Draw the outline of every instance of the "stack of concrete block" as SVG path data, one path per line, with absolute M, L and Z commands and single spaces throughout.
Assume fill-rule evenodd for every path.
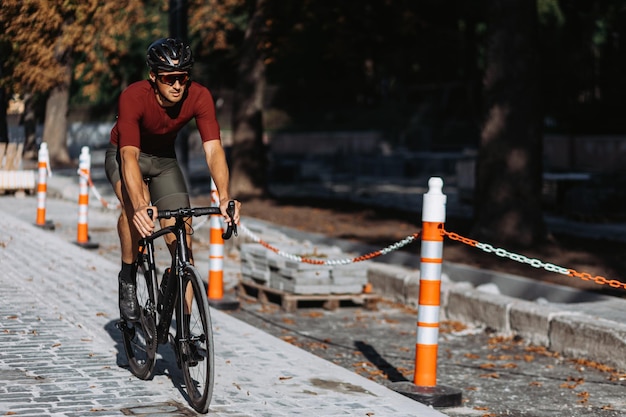
M 337 265 L 321 265 L 302 262 L 281 256 L 257 243 L 249 243 L 241 245 L 241 267 L 243 278 L 271 288 L 297 294 L 357 294 L 362 292 L 364 286 L 367 282 L 367 266 L 361 262 L 357 264 Z M 324 260 L 349 258 L 349 255 L 342 253 L 339 248 L 333 247 L 279 242 L 271 245 L 288 254 L 299 256 L 303 258 Z
M 267 254 L 268 250 L 260 244 L 252 243 L 246 243 L 241 245 L 240 251 L 241 263 L 241 271 L 243 278 L 259 284 L 269 286 L 270 280 L 270 273 L 267 261 Z

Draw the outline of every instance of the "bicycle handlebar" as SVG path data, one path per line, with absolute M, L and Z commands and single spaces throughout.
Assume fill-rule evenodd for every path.
M 159 210 L 157 214 L 157 219 L 196 217 L 207 215 L 218 215 L 222 213 L 219 207 L 197 207 L 195 208 L 181 208 L 174 210 Z M 231 219 L 231 223 L 227 224 L 227 229 L 222 235 L 222 239 L 228 239 L 233 235 L 238 236 L 237 225 L 232 221 L 235 211 L 235 202 L 231 200 L 228 204 L 227 213 Z M 147 209 L 148 214 L 151 218 L 153 214 L 152 209 Z

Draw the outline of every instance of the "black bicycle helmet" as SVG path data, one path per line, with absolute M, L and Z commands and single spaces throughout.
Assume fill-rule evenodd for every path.
M 148 48 L 146 60 L 147 66 L 155 73 L 163 72 L 190 71 L 194 62 L 190 46 L 178 39 L 172 38 L 163 38 L 153 42 Z

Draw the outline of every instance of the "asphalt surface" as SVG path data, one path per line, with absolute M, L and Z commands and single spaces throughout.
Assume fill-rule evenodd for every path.
M 619 370 L 624 338 L 620 325 L 623 305 L 604 300 L 565 305 L 539 301 L 521 302 L 496 292 L 476 292 L 468 282 L 447 285 L 444 299 L 448 299 L 439 340 L 438 385 L 461 390 L 463 398 L 462 406 L 432 409 L 387 389 L 412 380 L 416 314 L 411 294 L 396 295 L 388 288 L 380 288 L 386 297 L 374 312 L 354 305 L 330 311 L 315 307 L 285 313 L 276 307 L 241 298 L 241 309 L 227 313 L 213 310 L 218 369 L 211 414 L 229 416 L 265 415 L 496 416 L 626 416 L 626 403 L 623 399 L 625 374 Z M 114 326 L 117 310 L 115 281 L 119 260 L 115 223 L 116 210 L 106 209 L 91 195 L 89 221 L 91 240 L 99 247 L 87 250 L 76 245 L 77 179 L 68 173 L 50 178 L 47 217 L 56 227 L 52 232 L 34 227 L 36 197 L 6 195 L 0 198 L 2 230 L 0 257 L 4 269 L 0 342 L 0 415 L 192 415 L 179 388 L 180 380 L 166 346 L 154 381 L 137 381 L 124 367 L 124 358 Z M 540 319 L 525 325 L 525 337 L 512 337 L 511 321 L 514 309 L 549 316 L 548 332 Z M 240 276 L 237 244 L 227 244 L 225 284 L 229 298 Z M 244 217 L 243 222 L 269 239 L 303 239 L 303 235 Z M 196 263 L 201 272 L 208 270 L 208 225 L 196 225 Z M 384 265 L 377 272 L 387 278 L 400 275 L 406 291 L 416 271 L 406 267 L 391 269 Z M 95 185 L 110 201 L 110 195 L 94 170 Z M 508 323 L 500 324 L 501 310 L 506 310 Z M 546 349 L 545 337 L 558 349 Z M 618 329 L 614 332 L 601 331 L 604 325 Z M 570 326 L 566 328 L 558 319 L 565 316 Z M 597 311 L 599 316 L 571 312 Z M 575 338 L 586 334 L 593 342 Z M 308 236 L 313 242 L 320 237 Z

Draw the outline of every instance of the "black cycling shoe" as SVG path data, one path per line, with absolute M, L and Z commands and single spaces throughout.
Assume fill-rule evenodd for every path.
M 204 356 L 200 352 L 198 346 L 194 343 L 189 344 L 184 344 L 188 349 L 182 348 L 187 351 L 185 353 L 187 358 L 188 366 L 190 367 L 194 367 L 198 365 L 198 363 L 204 360 Z
M 140 315 L 138 303 L 136 293 L 136 286 L 132 284 L 121 281 L 119 283 L 119 304 L 120 314 L 123 319 L 129 321 L 135 321 L 139 319 Z

